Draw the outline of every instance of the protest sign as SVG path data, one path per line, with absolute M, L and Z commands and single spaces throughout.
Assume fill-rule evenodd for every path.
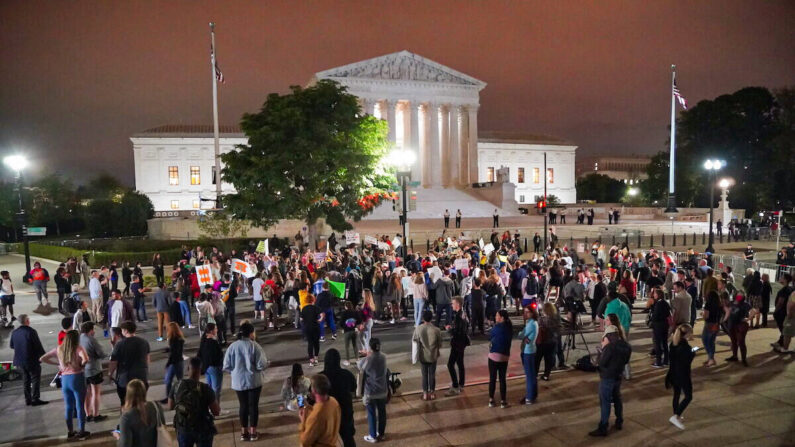
M 489 243 L 483 247 L 483 250 L 484 252 L 487 256 L 491 254 L 494 250 L 495 249 L 492 243 Z
M 318 253 L 314 253 L 314 260 L 316 264 L 322 263 L 325 262 L 326 257 L 326 253 L 320 252 L 316 252 Z
M 265 240 L 260 240 L 256 248 L 256 252 L 260 253 L 264 253 L 265 255 L 269 255 L 269 244 L 267 239 Z
M 364 240 L 366 245 L 377 245 L 378 241 L 376 238 L 371 236 L 365 235 Z
M 210 265 L 201 265 L 196 267 L 196 272 L 198 281 L 200 286 L 204 286 L 208 284 L 210 285 L 214 284 L 212 270 Z
M 346 245 L 357 244 L 358 246 L 361 242 L 359 233 L 355 232 L 351 230 L 348 230 L 344 232 L 344 236 L 346 241 Z
M 469 260 L 464 258 L 459 258 L 454 261 L 454 266 L 457 272 L 468 268 L 469 264 Z

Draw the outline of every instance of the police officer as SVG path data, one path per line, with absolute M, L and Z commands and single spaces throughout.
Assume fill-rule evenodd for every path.
M 745 260 L 749 260 L 753 261 L 754 260 L 755 252 L 753 249 L 751 244 L 748 244 L 746 249 L 744 252 L 744 256 Z

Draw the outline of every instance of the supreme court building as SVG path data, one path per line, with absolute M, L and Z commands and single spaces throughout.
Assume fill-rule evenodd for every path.
M 556 196 L 564 203 L 575 203 L 575 144 L 549 136 L 499 132 L 478 132 L 479 94 L 487 83 L 407 51 L 403 51 L 316 73 L 310 83 L 322 79 L 334 80 L 347 87 L 349 92 L 358 97 L 363 111 L 389 122 L 389 139 L 397 147 L 415 152 L 417 161 L 411 168 L 412 180 L 417 182 L 417 211 L 411 213 L 416 217 L 438 218 L 447 207 L 453 214 L 459 207 L 466 216 L 490 216 L 496 206 L 502 215 L 516 215 L 521 204 L 533 205 L 535 197 L 543 194 L 543 155 L 547 154 L 547 193 Z M 203 200 L 215 198 L 214 153 L 212 125 L 164 125 L 132 136 L 135 165 L 136 188 L 151 199 L 158 214 L 165 216 L 181 211 L 213 208 L 214 202 Z M 238 126 L 221 126 L 220 148 L 222 153 L 234 150 L 235 145 L 247 143 Z M 377 208 L 368 218 L 395 218 L 393 207 L 384 205 Z M 222 189 L 226 194 L 234 191 L 231 185 L 224 184 Z

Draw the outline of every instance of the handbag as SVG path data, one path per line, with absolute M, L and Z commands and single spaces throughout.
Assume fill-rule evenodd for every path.
M 420 349 L 419 342 L 413 339 L 412 344 L 412 351 L 411 358 L 412 364 L 414 364 L 418 363 L 419 359 L 419 351 Z
M 161 408 L 158 404 L 154 403 L 153 404 L 156 410 L 157 426 L 157 440 L 156 447 L 177 447 L 172 434 L 168 430 L 165 424 L 160 421 L 164 420 Z

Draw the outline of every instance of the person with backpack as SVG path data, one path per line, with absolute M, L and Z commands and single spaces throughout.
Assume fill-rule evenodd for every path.
M 85 301 L 76 301 L 77 305 L 81 306 L 74 314 L 72 318 L 72 329 L 79 331 L 83 323 L 91 321 L 91 315 L 88 309 L 88 303 Z M 70 302 L 75 303 L 75 301 L 70 298 L 67 298 L 66 302 Z M 76 283 L 73 287 L 77 286 Z
M 188 363 L 188 377 L 180 381 L 172 388 L 168 398 L 168 408 L 174 410 L 174 426 L 177 436 L 177 440 L 180 447 L 209 447 L 213 445 L 213 439 L 217 431 L 214 424 L 214 417 L 220 414 L 219 402 L 210 386 L 200 381 L 202 362 L 198 357 L 191 357 Z
M 166 404 L 172 388 L 172 381 L 181 381 L 184 373 L 183 353 L 185 342 L 184 336 L 176 322 L 171 322 L 167 325 L 166 332 L 166 338 L 168 342 L 168 357 L 166 362 L 164 383 L 166 388 L 166 396 L 160 403 Z
M 549 381 L 551 371 L 555 365 L 555 356 L 558 339 L 560 332 L 560 318 L 555 305 L 550 302 L 546 302 L 543 306 L 543 313 L 538 319 L 538 334 L 535 340 L 538 348 L 538 352 L 535 356 L 535 372 L 539 371 L 542 358 L 545 364 L 545 369 L 542 375 L 542 380 Z
M 390 396 L 387 358 L 381 351 L 381 341 L 377 338 L 370 338 L 369 343 L 369 350 L 366 357 L 359 360 L 357 366 L 364 378 L 363 383 L 362 402 L 367 409 L 368 433 L 364 438 L 367 443 L 374 443 L 384 440 L 387 420 L 386 405 Z

